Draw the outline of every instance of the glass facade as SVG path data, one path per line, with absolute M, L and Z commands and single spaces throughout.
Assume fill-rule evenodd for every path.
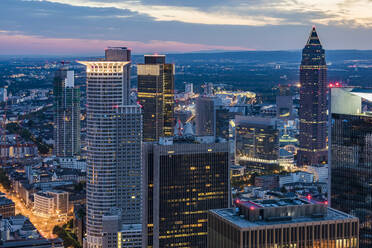
M 175 68 L 173 64 L 160 63 L 165 61 L 164 56 L 158 55 L 162 58 L 158 61 L 155 55 L 149 59 L 145 55 L 145 64 L 139 64 L 137 73 L 138 77 L 138 100 L 143 110 L 143 137 L 144 141 L 157 141 L 161 137 L 173 135 L 174 117 L 174 80 Z
M 249 171 L 270 171 L 279 169 L 279 164 L 278 160 L 279 156 L 279 132 L 277 128 L 275 119 L 256 117 L 245 117 L 237 116 L 235 130 L 235 145 L 236 149 L 235 160 L 241 165 L 245 165 Z
M 107 214 L 114 208 L 118 208 L 122 212 L 121 223 L 132 224 L 142 223 L 141 189 L 142 185 L 142 153 L 142 138 L 141 133 L 142 129 L 141 108 L 137 105 L 130 105 L 129 93 L 130 73 L 130 61 L 127 61 L 130 56 L 130 52 L 124 48 L 108 48 L 116 51 L 110 52 L 106 50 L 107 59 L 100 61 L 83 61 L 79 63 L 86 65 L 87 81 L 87 248 L 102 248 L 102 231 L 103 226 L 102 217 Z M 115 61 L 106 60 L 115 57 Z
M 331 123 L 331 143 L 330 147 L 331 151 L 331 201 L 332 207 L 353 215 L 358 217 L 360 221 L 360 248 L 372 247 L 372 115 L 357 115 L 337 114 L 333 113 Z
M 153 150 L 148 153 L 149 158 L 148 165 L 148 204 L 148 247 L 197 247 L 202 248 L 206 247 L 207 235 L 207 211 L 211 209 L 229 206 L 229 163 L 228 142 L 217 144 L 191 144 L 185 143 L 170 145 L 154 145 Z
M 325 59 L 325 50 L 323 49 L 318 37 L 316 30 L 313 28 L 307 43 L 302 53 L 302 60 L 300 70 L 300 82 L 301 86 L 300 91 L 300 105 L 299 109 L 300 131 L 299 141 L 300 145 L 298 153 L 298 165 L 308 165 L 319 164 L 327 161 L 327 75 L 327 67 Z
M 54 109 L 55 113 L 54 118 L 55 127 L 54 132 L 54 138 L 55 142 L 54 153 L 60 157 L 72 157 L 80 154 L 81 147 L 80 138 L 80 89 L 74 86 L 73 79 L 74 75 L 74 71 L 69 71 L 65 68 L 61 68 L 56 72 L 54 80 L 54 88 L 53 90 L 55 98 L 54 105 Z M 69 80 L 73 82 L 68 82 Z

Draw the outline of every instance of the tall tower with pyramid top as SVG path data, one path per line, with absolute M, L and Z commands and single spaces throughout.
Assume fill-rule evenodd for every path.
M 313 27 L 307 42 L 302 52 L 302 60 L 300 68 L 300 82 L 301 86 L 300 91 L 300 106 L 299 110 L 300 128 L 300 136 L 299 140 L 300 144 L 297 161 L 299 166 L 319 164 L 327 162 L 327 76 L 327 67 L 325 57 L 325 51 L 322 46 L 315 27 Z

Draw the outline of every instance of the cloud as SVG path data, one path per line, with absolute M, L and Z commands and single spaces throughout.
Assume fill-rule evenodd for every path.
M 155 21 L 174 21 L 199 24 L 212 25 L 234 25 L 257 26 L 287 24 L 298 25 L 302 20 L 306 23 L 317 23 L 337 25 L 351 25 L 356 26 L 372 27 L 372 13 L 369 11 L 372 7 L 372 2 L 368 0 L 259 0 L 246 1 L 232 0 L 199 1 L 193 0 L 184 1 L 178 0 L 140 0 L 118 1 L 88 0 L 43 0 L 45 1 L 83 7 L 108 8 L 124 9 L 154 18 Z
M 35 36 L 29 36 L 20 34 L 16 34 L 4 30 L 0 30 L 0 54 L 7 54 L 12 55 L 23 54 L 34 54 L 34 51 L 42 51 L 37 54 L 43 55 L 54 54 L 52 55 L 67 54 L 71 55 L 76 54 L 101 54 L 104 49 L 109 46 L 125 46 L 131 48 L 136 53 L 144 53 L 163 52 L 167 53 L 172 52 L 189 52 L 205 50 L 230 50 L 234 51 L 239 50 L 252 50 L 245 47 L 235 46 L 225 46 L 213 45 L 190 43 L 186 43 L 174 41 L 167 41 L 153 40 L 148 42 L 113 40 L 72 39 L 60 38 L 47 38 Z
M 58 0 L 0 0 L 0 30 L 6 30 L 8 36 L 17 35 L 25 38 L 17 43 L 19 47 L 28 53 L 44 53 L 42 46 L 30 46 L 27 41 L 39 42 L 51 47 L 53 44 L 46 44 L 43 39 L 50 43 L 55 41 L 61 48 L 55 46 L 51 51 L 70 53 L 88 50 L 83 47 L 76 46 L 70 47 L 59 41 L 71 40 L 71 44 L 80 44 L 80 39 L 92 46 L 88 41 L 92 40 L 106 47 L 105 41 L 116 41 L 133 42 L 133 47 L 141 49 L 150 48 L 150 43 L 155 51 L 162 51 L 162 44 L 168 44 L 173 51 L 193 51 L 208 49 L 215 49 L 246 48 L 258 50 L 269 50 L 300 49 L 305 44 L 310 29 L 313 24 L 317 24 L 319 33 L 326 48 L 339 49 L 357 48 L 362 49 L 372 49 L 372 44 L 368 41 L 372 39 L 369 8 L 371 3 L 366 0 L 252 0 L 248 1 L 238 0 L 206 0 L 200 1 L 190 0 Z M 1 48 L 3 53 L 10 53 L 6 48 L 10 50 L 16 48 L 2 36 L 1 42 L 8 45 Z M 97 46 L 89 51 L 101 52 L 101 45 L 95 45 Z M 353 18 L 356 14 L 359 7 L 360 17 Z M 25 47 L 35 49 L 29 52 Z M 187 48 L 182 50 L 182 44 Z

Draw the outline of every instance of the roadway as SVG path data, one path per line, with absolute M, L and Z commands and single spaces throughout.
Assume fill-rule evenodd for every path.
M 54 226 L 58 225 L 61 226 L 66 223 L 70 220 L 66 218 L 62 219 L 56 219 L 56 217 L 55 216 L 48 218 L 38 216 L 33 213 L 32 210 L 28 209 L 22 201 L 16 195 L 9 192 L 0 184 L 0 191 L 6 194 L 6 197 L 12 200 L 15 204 L 15 210 L 16 214 L 20 214 L 25 216 L 28 217 L 31 222 L 37 229 L 41 235 L 45 238 L 56 238 L 57 236 L 53 234 L 53 230 Z

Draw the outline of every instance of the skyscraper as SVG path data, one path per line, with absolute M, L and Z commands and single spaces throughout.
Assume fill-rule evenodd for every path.
M 79 63 L 86 65 L 87 81 L 87 138 L 88 144 L 87 157 L 87 247 L 102 247 L 102 216 L 110 215 L 114 208 L 121 212 L 121 224 L 136 224 L 141 223 L 141 187 L 142 183 L 141 179 L 142 169 L 141 159 L 142 133 L 142 123 L 141 110 L 138 105 L 131 105 L 129 97 L 130 75 L 130 49 L 114 47 L 106 49 L 106 59 L 99 61 L 83 61 Z
M 306 45 L 302 53 L 302 60 L 300 70 L 300 82 L 301 86 L 300 91 L 300 106 L 299 110 L 300 128 L 300 134 L 298 156 L 298 165 L 308 165 L 319 164 L 327 161 L 327 145 L 326 147 L 327 138 L 327 67 L 325 59 L 325 50 L 323 49 L 317 34 L 315 27 L 313 27 Z
M 161 137 L 173 135 L 174 119 L 174 82 L 175 68 L 174 64 L 166 64 L 165 55 L 144 55 L 145 63 L 137 65 L 138 85 L 138 99 L 143 111 L 143 137 L 144 141 L 157 141 Z
M 201 136 L 216 136 L 216 98 L 207 96 L 201 96 L 196 99 L 195 128 L 196 132 L 195 130 L 196 135 Z
M 258 170 L 260 171 L 265 170 L 277 170 L 279 167 L 279 132 L 277 128 L 277 119 L 273 118 L 254 117 L 244 116 L 236 116 L 235 123 L 235 147 L 236 151 L 235 158 L 237 163 L 246 165 L 249 171 Z
M 202 248 L 206 247 L 207 229 L 207 210 L 229 205 L 229 157 L 228 142 L 215 143 L 214 139 L 192 138 L 175 140 L 166 140 L 162 139 L 158 144 L 149 143 L 145 145 L 144 154 L 145 173 L 147 180 L 144 187 L 148 187 L 144 195 L 146 207 L 145 219 L 148 229 L 144 229 L 144 235 L 148 240 L 148 247 L 160 248 L 167 247 L 185 247 Z
M 340 210 L 358 217 L 360 221 L 360 248 L 372 247 L 372 111 L 372 89 L 368 89 L 348 87 L 349 88 L 331 88 L 330 121 L 329 157 L 330 177 L 329 187 L 330 187 L 330 201 L 332 208 Z
M 55 113 L 54 120 L 55 124 L 54 135 L 55 147 L 54 147 L 56 156 L 61 157 L 72 157 L 80 154 L 80 89 L 74 86 L 74 71 L 68 69 L 64 67 L 55 72 L 54 87 L 55 105 L 54 103 Z

